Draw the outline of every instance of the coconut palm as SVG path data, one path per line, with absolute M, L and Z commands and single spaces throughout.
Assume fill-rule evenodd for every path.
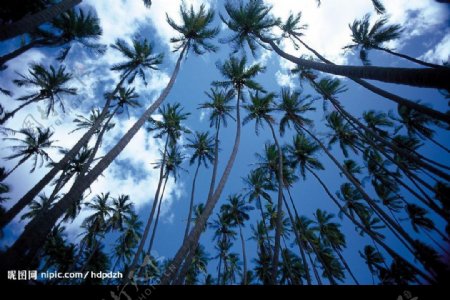
M 364 259 L 368 267 L 372 277 L 372 283 L 375 284 L 374 277 L 374 276 L 384 263 L 384 259 L 380 252 L 377 251 L 374 247 L 370 245 L 366 245 L 364 248 L 364 252 L 359 251 L 360 256 Z
M 228 203 L 222 205 L 221 210 L 225 218 L 230 220 L 230 226 L 238 226 L 241 242 L 242 247 L 243 267 L 243 281 L 242 281 L 244 285 L 248 284 L 247 277 L 247 257 L 246 252 L 245 241 L 242 229 L 245 225 L 245 221 L 248 221 L 249 219 L 248 211 L 253 210 L 253 207 L 246 204 L 245 200 L 241 197 L 243 195 L 235 194 L 228 197 Z
M 209 259 L 209 257 L 204 248 L 201 244 L 196 248 L 195 253 L 190 268 L 186 276 L 185 284 L 190 285 L 197 284 L 198 282 L 198 276 L 200 273 L 207 274 L 207 267 Z
M 72 79 L 72 74 L 66 72 L 65 67 L 61 66 L 57 69 L 53 66 L 47 68 L 41 64 L 32 64 L 29 71 L 30 75 L 26 76 L 19 73 L 20 78 L 12 81 L 19 87 L 32 87 L 36 91 L 18 98 L 16 99 L 24 103 L 20 105 L 17 108 L 10 112 L 5 113 L 4 117 L 0 120 L 0 124 L 4 124 L 8 120 L 13 117 L 19 111 L 30 104 L 45 101 L 46 103 L 46 107 L 45 111 L 47 118 L 50 113 L 55 111 L 55 105 L 58 104 L 63 112 L 65 112 L 64 102 L 60 96 L 76 95 L 76 88 L 67 87 L 68 82 Z
M 186 147 L 194 150 L 194 151 L 189 162 L 191 166 L 197 160 L 197 165 L 196 170 L 194 174 L 191 192 L 191 196 L 187 221 L 184 237 L 185 240 L 189 232 L 191 221 L 194 203 L 195 191 L 195 185 L 200 166 L 203 162 L 204 167 L 208 169 L 208 164 L 214 161 L 213 151 L 214 153 L 214 138 L 210 137 L 208 132 L 195 132 L 193 139 L 188 139 L 188 143 Z
M 206 202 L 204 211 L 198 222 L 185 242 L 177 253 L 173 262 L 174 270 L 178 270 L 181 263 L 189 249 L 196 246 L 204 227 L 216 204 L 228 179 L 239 149 L 241 128 L 240 109 L 240 104 L 242 93 L 245 88 L 252 90 L 263 91 L 262 87 L 252 79 L 265 70 L 258 63 L 250 66 L 245 65 L 247 61 L 245 56 L 240 59 L 232 56 L 222 65 L 218 65 L 219 71 L 226 80 L 220 81 L 215 81 L 212 85 L 226 87 L 233 87 L 236 91 L 237 96 L 236 107 L 236 133 L 234 145 L 229 159 L 226 165 L 225 170 L 219 182 L 215 191 L 209 200 Z M 176 274 L 171 273 L 165 275 L 161 283 L 166 283 L 166 281 L 171 281 Z M 189 257 L 187 257 L 187 263 L 189 263 Z
M 54 133 L 48 128 L 44 129 L 38 127 L 34 129 L 29 129 L 27 128 L 17 131 L 25 137 L 23 139 L 12 137 L 3 139 L 19 143 L 18 144 L 10 147 L 15 153 L 4 158 L 10 160 L 20 158 L 19 162 L 9 171 L 3 176 L 2 180 L 5 179 L 21 165 L 31 158 L 33 158 L 31 173 L 38 167 L 42 167 L 44 161 L 52 160 L 47 152 L 47 149 L 59 148 L 53 145 L 55 141 L 51 139 Z
M 37 1 L 33 1 L 33 14 L 21 18 L 29 12 L 28 9 L 22 16 L 18 17 L 19 21 L 7 25 L 3 25 L 1 29 L 2 34 L 0 36 L 1 41 L 23 34 L 32 32 L 39 26 L 44 23 L 50 22 L 54 18 L 77 5 L 81 3 L 82 0 L 65 0 L 47 7 L 48 2 Z M 16 5 L 14 10 L 17 9 Z
M 266 4 L 261 0 L 251 0 L 246 2 L 241 1 L 235 4 L 231 1 L 226 3 L 225 8 L 229 18 L 227 21 L 222 15 L 223 22 L 234 32 L 226 41 L 231 43 L 235 48 L 240 49 L 247 43 L 251 51 L 255 52 L 257 45 L 264 44 L 272 49 L 283 58 L 301 66 L 336 75 L 346 76 L 352 78 L 370 79 L 399 84 L 403 84 L 417 86 L 441 87 L 442 88 L 448 87 L 448 83 L 444 80 L 435 80 L 440 76 L 448 76 L 449 70 L 443 68 L 427 70 L 415 69 L 414 70 L 397 68 L 381 67 L 365 67 L 334 65 L 318 62 L 294 56 L 285 52 L 277 46 L 275 37 L 271 34 L 273 27 L 280 25 L 279 19 L 275 18 L 271 15 L 271 6 Z
M 40 199 L 32 201 L 29 206 L 29 211 L 21 216 L 20 220 L 31 219 L 32 219 L 42 212 L 47 210 L 51 208 L 53 204 L 53 200 L 57 200 L 56 199 L 52 199 L 44 194 L 40 194 L 38 198 Z
M 349 148 L 355 152 L 353 153 L 357 153 L 357 148 L 359 144 L 358 137 L 356 133 L 352 129 L 350 124 L 344 120 L 344 119 L 339 113 L 332 111 L 327 117 L 327 122 L 326 126 L 332 130 L 332 132 L 328 134 L 329 140 L 329 146 L 338 143 L 345 157 L 348 157 L 349 153 L 348 150 Z
M 383 17 L 379 19 L 370 27 L 370 15 L 366 14 L 361 20 L 355 20 L 349 27 L 352 33 L 352 44 L 347 45 L 342 49 L 359 50 L 359 56 L 362 62 L 366 65 L 370 65 L 370 62 L 368 58 L 368 52 L 372 49 L 380 50 L 388 53 L 408 60 L 421 65 L 434 68 L 439 68 L 441 66 L 425 62 L 409 56 L 395 52 L 382 44 L 385 44 L 394 41 L 400 38 L 402 33 L 402 27 L 398 24 L 387 25 L 388 21 L 388 17 Z

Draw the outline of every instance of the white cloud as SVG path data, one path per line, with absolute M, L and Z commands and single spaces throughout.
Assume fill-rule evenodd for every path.
M 288 87 L 292 89 L 295 87 L 294 81 L 292 76 L 286 73 L 280 72 L 282 71 L 278 71 L 275 73 L 275 77 L 278 84 L 279 85 L 282 87 Z
M 450 59 L 450 31 L 448 31 L 446 35 L 443 38 L 434 48 L 429 50 L 420 57 L 422 59 L 435 63 L 440 64 L 443 62 L 449 61 Z

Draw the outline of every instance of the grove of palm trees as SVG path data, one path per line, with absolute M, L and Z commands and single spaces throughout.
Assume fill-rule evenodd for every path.
M 0 190 L 0 277 L 5 284 L 56 285 L 439 285 L 450 281 L 450 51 L 450 5 L 445 1 L 315 0 L 191 0 L 187 1 L 25 0 L 19 5 L 0 3 L 0 135 L 1 141 Z M 83 277 L 62 276 L 48 279 L 47 274 L 88 274 Z M 102 278 L 92 275 L 100 272 L 121 275 Z M 37 271 L 32 275 L 20 278 L 20 270 Z

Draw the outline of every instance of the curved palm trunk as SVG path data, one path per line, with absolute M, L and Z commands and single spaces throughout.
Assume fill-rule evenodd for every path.
M 243 284 L 245 285 L 249 284 L 247 282 L 247 258 L 246 253 L 245 242 L 242 231 L 242 227 L 239 223 L 239 232 L 241 241 L 243 260 Z
M 208 196 L 207 200 L 211 199 L 212 196 L 214 191 L 216 178 L 217 176 L 218 165 L 219 155 L 219 140 L 220 122 L 221 124 L 220 119 L 219 119 L 216 125 L 216 129 L 214 155 L 214 162 L 213 169 Z
M 33 103 L 39 102 L 40 101 L 44 99 L 39 99 L 39 95 L 38 97 L 34 97 L 34 98 L 25 102 L 12 111 L 10 112 L 5 113 L 4 117 L 0 120 L 0 125 L 2 125 L 8 120 L 13 117 L 19 111 L 25 107 Z
M 19 56 L 29 50 L 36 47 L 40 47 L 46 44 L 46 40 L 40 39 L 42 40 L 35 40 L 11 52 L 0 57 L 0 66 L 2 66 L 9 61 Z
M 290 219 L 296 240 L 302 260 L 303 263 L 305 268 L 305 274 L 308 285 L 312 285 L 311 276 L 309 272 L 309 267 L 306 260 L 305 251 L 302 244 L 302 240 L 300 236 L 302 234 L 300 234 L 295 226 L 296 223 L 289 206 L 285 199 L 283 199 Z
M 273 40 L 258 36 L 259 39 L 263 42 L 270 45 L 275 52 L 282 57 L 294 63 L 307 68 L 311 68 L 326 73 L 348 77 L 368 79 L 376 80 L 389 83 L 409 85 L 413 86 L 446 89 L 450 88 L 447 78 L 450 78 L 450 70 L 444 69 L 424 69 L 402 68 L 377 67 L 371 66 L 366 66 L 362 67 L 358 66 L 347 66 L 326 64 L 300 58 L 291 55 L 283 51 L 277 46 Z
M 345 259 L 339 249 L 337 249 L 333 244 L 332 247 L 334 251 L 339 257 L 345 268 L 352 278 L 356 285 L 359 285 L 359 283 L 355 276 L 354 275 Z
M 282 215 L 283 207 L 282 209 L 283 201 L 283 155 L 281 147 L 276 136 L 275 131 L 271 123 L 267 122 L 271 130 L 272 136 L 276 145 L 278 153 L 278 165 L 279 163 L 278 170 L 278 191 L 277 214 L 275 236 L 274 252 L 272 264 L 272 273 L 271 278 L 273 282 L 271 284 L 277 284 L 277 278 L 279 258 L 280 246 L 281 233 L 282 221 Z
M 310 169 L 311 174 L 315 177 L 324 189 L 327 194 L 330 198 L 344 214 L 352 223 L 363 231 L 370 236 L 372 240 L 385 249 L 386 251 L 391 257 L 399 259 L 411 268 L 419 275 L 431 283 L 435 281 L 431 277 L 423 272 L 414 265 L 410 263 L 388 246 L 375 234 L 370 230 L 369 230 L 362 224 L 353 217 L 344 209 L 331 192 L 326 185 L 322 180 L 315 172 Z
M 16 241 L 13 246 L 8 249 L 8 251 L 0 256 L 3 261 L 0 266 L 0 270 L 15 269 L 19 267 L 25 267 L 29 264 L 29 260 L 23 255 L 26 253 L 35 253 L 44 243 L 47 235 L 55 223 L 64 213 L 102 173 L 123 150 L 151 115 L 167 97 L 174 83 L 180 68 L 181 61 L 187 48 L 183 48 L 178 59 L 172 76 L 167 86 L 159 97 L 143 114 L 138 120 L 119 141 L 97 164 L 88 174 L 76 182 L 65 196 L 47 213 L 32 221 L 29 226 Z
M 1 181 L 5 180 L 10 175 L 19 167 L 28 160 L 31 156 L 32 155 L 28 155 L 24 157 L 14 166 L 14 167 L 1 178 Z
M 17 214 L 22 210 L 49 184 L 59 171 L 63 170 L 67 165 L 75 156 L 80 151 L 82 147 L 86 145 L 94 134 L 100 127 L 108 113 L 112 98 L 107 96 L 107 100 L 98 118 L 91 127 L 77 142 L 70 151 L 66 153 L 64 157 L 37 183 L 5 213 L 0 218 L 0 229 L 1 229 L 12 221 Z M 127 77 L 129 76 L 130 72 L 128 72 L 121 80 L 116 87 L 112 94 L 115 95 Z
M 450 124 L 450 117 L 446 114 L 435 110 L 425 106 L 391 93 L 375 86 L 361 79 L 358 78 L 348 77 L 353 81 L 357 83 L 372 92 L 382 97 L 390 100 L 400 105 L 403 105 L 410 108 L 423 113 L 432 117 L 436 119 Z M 315 50 L 302 41 L 301 39 L 297 38 L 297 40 L 322 61 L 328 64 L 334 65 L 335 64 L 328 60 L 320 54 Z
M 71 9 L 82 2 L 82 0 L 62 0 L 62 1 L 32 15 L 28 15 L 17 21 L 11 24 L 4 25 L 0 27 L 0 42 L 26 33 L 31 33 L 41 25 L 50 22 L 54 18 L 67 11 Z
M 450 153 L 450 149 L 446 147 L 442 144 L 437 141 L 431 136 L 427 136 L 420 132 L 417 132 L 419 136 L 423 139 L 428 140 L 434 144 L 438 147 L 445 151 L 445 152 Z
M 167 134 L 166 138 L 163 153 L 162 163 L 160 167 L 160 170 L 158 184 L 155 194 L 151 210 L 144 230 L 137 250 L 135 254 L 132 262 L 128 270 L 128 276 L 125 276 L 124 281 L 126 284 L 130 281 L 134 274 L 135 270 L 138 266 L 138 261 L 144 248 L 146 242 L 148 237 L 153 220 L 156 209 L 158 205 L 159 196 L 161 191 L 162 183 L 165 177 L 164 171 L 166 160 L 168 144 L 169 140 L 169 136 Z M 150 250 L 149 253 L 150 256 Z
M 200 216 L 191 232 L 188 236 L 186 240 L 177 252 L 168 270 L 162 278 L 161 283 L 163 285 L 169 284 L 174 281 L 177 275 L 177 270 L 179 270 L 184 259 L 189 251 L 194 251 L 198 244 L 199 239 L 208 219 L 212 212 L 224 188 L 230 174 L 239 149 L 241 131 L 240 110 L 241 91 L 238 88 L 236 108 L 236 133 L 234 145 L 231 154 L 216 190 L 211 197 L 206 203 L 204 211 Z
M 147 253 L 150 255 L 153 245 L 155 236 L 156 236 L 156 233 L 159 220 L 161 207 L 164 195 L 167 182 L 169 177 L 168 174 L 167 174 L 165 179 L 161 195 L 159 200 L 157 212 L 153 229 L 150 241 Z
M 193 206 L 195 193 L 195 186 L 198 173 L 200 167 L 200 163 L 201 161 L 199 159 L 196 169 L 195 174 L 193 179 L 191 193 L 191 197 L 189 206 L 189 210 L 188 215 L 186 227 L 184 235 L 183 242 L 185 241 L 187 236 L 189 232 L 191 222 Z
M 372 48 L 382 51 L 383 51 L 390 54 L 410 61 L 417 64 L 432 68 L 447 68 L 444 66 L 426 62 L 412 57 L 407 55 L 396 52 L 386 48 L 380 47 L 376 47 L 376 46 Z

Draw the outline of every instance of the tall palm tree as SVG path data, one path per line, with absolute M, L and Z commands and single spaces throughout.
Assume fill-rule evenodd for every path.
M 236 107 L 236 132 L 235 139 L 232 151 L 222 176 L 215 191 L 211 197 L 206 203 L 204 212 L 184 243 L 178 251 L 172 263 L 173 270 L 178 270 L 187 253 L 191 248 L 196 246 L 204 227 L 216 204 L 224 188 L 230 174 L 239 149 L 241 129 L 240 108 L 240 104 L 242 93 L 245 88 L 261 91 L 263 90 L 259 84 L 252 79 L 265 70 L 258 63 L 250 66 L 246 65 L 247 60 L 245 56 L 240 59 L 232 56 L 222 65 L 218 65 L 219 70 L 225 79 L 224 81 L 217 81 L 212 84 L 224 87 L 233 87 L 236 91 L 237 96 Z M 176 275 L 172 272 L 171 274 L 166 274 L 161 282 L 166 284 L 173 280 Z M 186 257 L 187 263 L 189 263 L 189 257 Z
M 52 31 L 41 28 L 30 33 L 31 39 L 28 43 L 13 51 L 0 57 L 0 65 L 3 65 L 7 62 L 19 56 L 32 48 L 53 47 L 64 47 L 58 55 L 57 60 L 64 61 L 74 43 L 76 43 L 98 54 L 104 54 L 106 50 L 106 46 L 95 42 L 102 36 L 102 30 L 99 19 L 95 14 L 90 11 L 86 12 L 81 9 L 77 10 L 73 9 L 61 14 L 50 22 Z
M 224 215 L 224 217 L 230 219 L 230 226 L 238 226 L 241 242 L 242 247 L 243 265 L 243 284 L 246 285 L 248 284 L 247 277 L 247 257 L 246 252 L 245 241 L 242 229 L 245 225 L 245 221 L 248 221 L 250 218 L 247 211 L 254 210 L 252 206 L 247 205 L 245 201 L 240 194 L 235 194 L 228 197 L 228 203 L 222 205 L 221 210 Z
M 243 124 L 245 124 L 252 120 L 255 120 L 255 131 L 258 136 L 259 132 L 259 127 L 262 126 L 263 122 L 267 123 L 271 131 L 273 139 L 278 151 L 278 170 L 277 174 L 278 180 L 278 197 L 277 208 L 280 212 L 282 211 L 283 197 L 283 153 L 273 126 L 275 121 L 271 113 L 276 109 L 276 105 L 274 104 L 275 94 L 269 92 L 266 96 L 260 96 L 258 93 L 254 94 L 250 94 L 251 103 L 243 107 L 248 111 L 248 115 L 243 120 Z M 281 219 L 281 213 L 279 213 L 278 218 L 275 237 L 275 242 L 273 262 L 272 278 L 275 278 L 278 271 L 278 264 L 280 249 L 280 243 L 281 235 L 280 228 L 282 220 Z
M 378 269 L 380 269 L 384 263 L 384 259 L 380 252 L 377 251 L 374 247 L 370 245 L 366 245 L 363 252 L 359 251 L 360 256 L 364 259 L 368 267 L 372 277 L 372 283 L 375 284 L 374 277 L 374 275 Z
M 202 273 L 206 275 L 207 271 L 207 267 L 209 259 L 209 257 L 205 250 L 205 248 L 201 245 L 200 245 L 196 248 L 195 253 L 190 268 L 186 276 L 186 280 L 184 284 L 191 285 L 198 283 L 198 277 L 199 273 Z
M 203 5 L 197 12 L 192 9 L 188 12 L 184 7 L 180 7 L 184 16 L 183 25 L 178 25 L 169 18 L 169 24 L 182 34 L 184 38 L 178 38 L 173 41 L 178 43 L 178 48 L 181 52 L 176 64 L 174 71 L 168 84 L 157 100 L 151 105 L 147 109 L 136 122 L 118 142 L 97 164 L 87 175 L 80 179 L 72 187 L 58 203 L 58 209 L 49 211 L 44 218 L 39 218 L 39 222 L 44 222 L 49 225 L 30 228 L 22 234 L 22 238 L 17 241 L 16 247 L 11 247 L 9 250 L 15 260 L 8 260 L 8 264 L 29 264 L 15 255 L 27 249 L 34 253 L 42 245 L 48 232 L 50 231 L 52 222 L 54 224 L 61 214 L 69 208 L 90 185 L 111 163 L 120 153 L 144 124 L 149 117 L 159 106 L 166 98 L 174 83 L 180 68 L 181 62 L 188 50 L 193 49 L 194 53 L 200 54 L 204 51 L 211 51 L 215 50 L 207 40 L 216 36 L 219 28 L 209 29 L 214 18 L 214 14 L 212 10 L 207 11 Z M 26 237 L 30 235 L 37 237 L 31 240 Z M 183 48 L 179 48 L 181 43 Z
M 435 231 L 443 240 L 448 242 L 450 238 L 440 231 L 435 225 L 432 219 L 427 216 L 427 211 L 423 208 L 417 205 L 413 204 L 407 204 L 405 208 L 407 213 L 413 229 L 415 232 L 419 232 L 419 228 L 421 229 L 434 241 L 430 235 L 426 232 Z M 440 244 L 436 242 L 438 245 Z
M 3 25 L 1 29 L 2 34 L 0 36 L 1 41 L 9 39 L 22 34 L 29 33 L 33 31 L 39 26 L 44 23 L 50 22 L 54 18 L 66 11 L 81 3 L 83 0 L 63 0 L 63 1 L 36 12 L 36 13 L 26 16 L 18 21 L 7 25 Z
M 37 90 L 34 92 L 18 98 L 19 101 L 23 101 L 23 104 L 19 105 L 17 108 L 10 112 L 5 113 L 4 117 L 0 120 L 0 124 L 4 124 L 8 120 L 13 117 L 19 111 L 30 104 L 39 102 L 46 101 L 46 109 L 45 111 L 47 116 L 55 110 L 56 103 L 58 103 L 62 111 L 65 112 L 64 103 L 60 96 L 71 95 L 76 95 L 76 88 L 67 87 L 68 82 L 72 79 L 72 74 L 65 71 L 65 67 L 61 66 L 57 69 L 53 66 L 47 68 L 41 64 L 32 64 L 29 71 L 30 75 L 26 76 L 19 73 L 20 78 L 13 81 L 18 87 L 32 87 Z
M 327 122 L 326 126 L 333 130 L 328 136 L 329 138 L 329 147 L 337 142 L 338 142 L 341 149 L 345 157 L 349 157 L 348 148 L 354 151 L 355 155 L 357 152 L 357 145 L 359 145 L 358 137 L 356 133 L 352 129 L 349 123 L 345 121 L 343 117 L 337 112 L 333 111 L 327 117 Z
M 387 43 L 398 39 L 401 37 L 402 29 L 400 25 L 398 24 L 387 25 L 388 21 L 388 17 L 383 17 L 379 19 L 370 27 L 370 15 L 366 14 L 361 20 L 355 20 L 349 27 L 352 33 L 352 44 L 347 45 L 342 49 L 351 49 L 349 50 L 359 49 L 359 56 L 362 62 L 366 65 L 370 65 L 370 62 L 368 58 L 368 52 L 372 49 L 380 50 L 424 66 L 434 68 L 440 68 L 441 66 L 425 62 L 409 56 L 395 52 L 383 45 Z
M 184 240 L 186 238 L 189 232 L 191 221 L 193 208 L 194 204 L 195 190 L 195 185 L 200 166 L 203 162 L 204 167 L 208 169 L 208 164 L 214 161 L 213 151 L 214 153 L 214 139 L 209 136 L 209 132 L 195 132 L 193 139 L 188 139 L 188 143 L 186 147 L 195 150 L 191 157 L 190 162 L 189 160 L 190 165 L 194 164 L 197 159 L 197 165 L 196 170 L 194 174 L 191 192 L 191 197 L 189 207 L 187 222 L 184 236 Z
M 448 82 L 439 78 L 444 78 L 449 76 L 450 71 L 444 68 L 434 69 L 412 69 L 383 67 L 363 66 L 365 67 L 353 66 L 333 65 L 297 57 L 287 53 L 280 49 L 275 42 L 276 38 L 272 36 L 271 32 L 274 27 L 280 24 L 280 20 L 271 15 L 271 6 L 267 5 L 261 0 L 251 0 L 245 3 L 242 1 L 235 5 L 228 1 L 224 7 L 230 19 L 221 18 L 224 22 L 234 33 L 227 41 L 239 49 L 246 43 L 254 53 L 258 44 L 264 44 L 268 47 L 272 48 L 278 55 L 300 66 L 332 74 L 356 78 L 378 80 L 378 81 L 424 87 L 448 88 Z
M 12 137 L 3 139 L 19 143 L 16 146 L 9 146 L 15 153 L 4 158 L 10 160 L 17 158 L 20 158 L 19 162 L 1 178 L 2 181 L 6 179 L 9 175 L 30 158 L 33 158 L 33 165 L 30 172 L 34 172 L 39 162 L 39 167 L 42 167 L 44 161 L 52 160 L 46 150 L 59 147 L 53 145 L 55 141 L 51 139 L 54 133 L 48 128 L 44 129 L 38 127 L 35 129 L 29 129 L 27 128 L 17 131 L 25 137 L 23 139 Z
M 29 208 L 30 210 L 26 213 L 21 216 L 20 220 L 31 219 L 32 219 L 42 212 L 47 210 L 51 208 L 53 204 L 53 200 L 57 200 L 56 199 L 52 199 L 44 194 L 40 194 L 42 195 L 39 195 L 39 200 L 34 200 L 34 201 L 30 203 Z

